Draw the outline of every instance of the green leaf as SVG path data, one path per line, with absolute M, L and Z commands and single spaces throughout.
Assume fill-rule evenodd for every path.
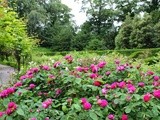
M 93 120 L 98 120 L 98 118 L 96 114 L 93 112 L 91 111 L 90 110 L 89 115 Z
M 13 120 L 11 116 L 6 116 L 6 120 Z
M 78 84 L 82 83 L 81 82 L 81 78 L 78 78 L 74 81 Z
M 119 102 L 119 99 L 115 99 L 114 102 L 116 104 L 120 103 Z
M 131 109 L 128 105 L 125 110 L 126 113 L 130 113 L 131 111 Z
M 16 112 L 18 112 L 16 113 L 22 116 L 25 116 L 24 111 L 20 108 L 18 108 Z
M 79 104 L 74 104 L 74 106 L 76 110 L 81 111 L 81 108 Z

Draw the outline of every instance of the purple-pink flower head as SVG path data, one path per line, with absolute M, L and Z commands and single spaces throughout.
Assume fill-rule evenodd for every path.
M 49 98 L 47 99 L 42 103 L 42 107 L 46 109 L 47 108 L 52 104 L 52 99 Z
M 97 66 L 100 68 L 103 68 L 106 64 L 106 62 L 104 61 L 100 61 L 102 62 L 99 62 Z
M 133 93 L 137 90 L 136 89 L 134 85 L 130 86 L 128 88 L 128 93 Z
M 87 98 L 81 98 L 81 103 L 83 104 L 87 102 Z
M 89 102 L 85 102 L 83 105 L 83 108 L 86 110 L 90 110 L 92 106 Z
M 144 87 L 145 85 L 145 83 L 143 82 L 139 82 L 138 85 L 140 87 Z
M 155 98 L 159 98 L 160 100 L 160 89 L 156 90 L 153 91 L 153 95 Z
M 125 88 L 126 84 L 124 81 L 122 81 L 118 83 L 118 87 L 122 89 Z
M 62 92 L 62 90 L 58 88 L 57 90 L 56 88 L 56 95 L 60 95 Z
M 103 92 L 101 93 L 105 95 L 106 94 L 108 90 L 105 88 L 104 87 L 101 91 Z
M 29 87 L 30 89 L 34 89 L 36 85 L 34 84 L 30 84 Z
M 103 99 L 98 99 L 97 104 L 102 107 L 103 107 L 103 108 L 107 106 L 108 104 L 107 100 Z
M 94 79 L 98 77 L 98 74 L 96 73 L 91 73 L 90 76 L 91 79 Z
M 94 73 L 97 73 L 98 71 L 98 66 L 93 64 L 91 64 L 90 69 L 91 67 L 91 71 Z
M 53 67 L 56 68 L 60 66 L 61 62 L 58 61 L 54 63 Z
M 115 64 L 118 64 L 116 65 L 120 64 L 120 60 L 116 59 L 115 62 Z
M 125 70 L 125 66 L 121 65 L 119 66 L 117 66 L 117 71 L 124 71 Z
M 154 80 L 157 81 L 159 80 L 159 76 L 154 76 Z
M 108 117 L 109 120 L 114 120 L 114 118 L 115 118 L 113 114 L 109 114 Z
M 105 76 L 108 76 L 112 73 L 109 71 L 108 70 L 105 74 L 107 75 Z
M 42 65 L 41 68 L 44 70 L 49 71 L 50 69 L 50 67 L 46 65 Z

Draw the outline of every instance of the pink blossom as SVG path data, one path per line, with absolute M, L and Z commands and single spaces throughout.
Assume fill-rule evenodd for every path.
M 20 80 L 23 80 L 27 78 L 27 77 L 28 76 L 24 75 L 20 77 Z
M 91 79 L 94 79 L 98 77 L 98 74 L 96 73 L 91 73 L 90 76 Z
M 4 112 L 8 115 L 9 115 L 13 113 L 17 108 L 17 106 L 14 102 L 10 102 L 8 105 L 7 110 Z
M 154 87 L 158 87 L 160 83 L 158 81 L 154 81 L 153 84 Z
M 124 71 L 125 70 L 125 66 L 121 65 L 119 66 L 117 66 L 117 71 Z
M 144 87 L 145 85 L 145 83 L 143 82 L 139 82 L 138 85 L 140 87 Z
M 95 86 L 101 86 L 103 84 L 99 81 L 94 81 L 93 84 Z
M 121 120 L 128 120 L 128 116 L 125 114 L 123 114 L 121 118 Z
M 160 99 L 160 89 L 156 90 L 153 91 L 153 96 Z
M 154 76 L 154 80 L 157 81 L 159 80 L 159 76 Z
M 53 67 L 56 68 L 60 66 L 61 62 L 58 61 L 54 63 Z
M 22 82 L 18 82 L 14 84 L 14 87 L 18 87 L 22 86 Z
M 104 88 L 101 90 L 103 92 L 101 93 L 105 95 L 107 92 L 107 90 L 108 89 Z
M 151 94 L 148 93 L 143 96 L 143 101 L 146 102 L 150 101 L 151 97 Z
M 93 64 L 92 63 L 90 67 L 93 73 L 97 73 L 98 71 L 98 66 L 97 66 Z
M 47 99 L 43 102 L 42 103 L 42 107 L 46 109 L 47 108 L 52 104 L 52 99 L 49 98 Z
M 87 102 L 87 98 L 81 98 L 81 103 L 83 104 Z
M 41 65 L 43 66 L 39 66 L 44 70 L 49 71 L 50 69 L 50 67 L 46 65 Z
M 114 115 L 113 114 L 109 114 L 108 117 L 109 120 L 114 120 Z
M 35 73 L 39 72 L 39 68 L 31 68 L 30 71 L 33 71 L 31 72 Z
M 147 75 L 153 75 L 154 73 L 155 72 L 149 71 L 147 71 Z
M 103 99 L 98 99 L 98 101 L 97 102 L 99 106 L 103 107 L 103 108 L 107 106 L 108 104 L 107 100 Z
M 112 89 L 118 88 L 117 87 L 117 82 L 113 82 L 110 87 Z
M 70 55 L 66 55 L 64 58 L 69 62 L 67 63 L 71 63 L 73 60 L 72 56 Z
M 123 80 L 122 82 L 119 82 L 118 85 L 119 88 L 125 88 L 126 84 Z
M 35 88 L 36 85 L 34 84 L 30 84 L 29 87 L 31 89 Z
M 0 119 L 5 113 L 4 112 L 0 112 Z
M 55 79 L 56 77 L 54 75 L 50 74 L 48 77 L 51 79 Z
M 120 60 L 116 59 L 118 60 L 115 60 L 115 64 L 120 64 Z
M 86 110 L 90 110 L 92 106 L 89 102 L 85 102 L 83 105 L 83 108 Z
M 56 91 L 56 95 L 58 95 L 62 93 L 62 90 L 58 88 Z
M 130 86 L 128 88 L 128 93 L 133 93 L 137 90 L 136 89 L 134 85 Z
M 50 120 L 49 117 L 46 117 L 45 120 Z
M 112 73 L 109 71 L 108 70 L 105 74 L 107 75 L 105 76 L 108 76 Z
M 98 63 L 98 67 L 101 68 L 103 68 L 106 64 L 106 62 L 104 61 L 102 61 Z
M 78 66 L 76 69 L 77 71 L 82 72 L 83 71 L 83 67 Z

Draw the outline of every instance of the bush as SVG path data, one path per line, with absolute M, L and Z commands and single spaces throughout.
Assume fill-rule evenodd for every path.
M 0 94 L 0 114 L 1 119 L 6 120 L 49 120 L 95 120 L 120 120 L 118 119 L 127 120 L 144 120 L 142 119 L 151 120 L 158 120 L 160 115 L 160 107 L 159 103 L 160 97 L 160 77 L 159 79 L 160 73 L 154 72 L 147 68 L 143 68 L 143 64 L 134 66 L 131 61 L 126 62 L 124 57 L 122 61 L 120 55 L 118 59 L 112 59 L 110 55 L 105 63 L 104 59 L 100 59 L 93 64 L 81 64 L 78 59 L 74 58 L 69 55 L 65 56 L 65 61 L 61 60 L 54 62 L 54 64 L 51 63 L 47 65 L 43 64 L 38 67 L 34 67 L 19 75 L 19 81 L 12 86 L 1 91 Z

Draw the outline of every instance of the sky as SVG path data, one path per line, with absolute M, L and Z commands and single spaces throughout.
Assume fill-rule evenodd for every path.
M 76 24 L 79 26 L 83 24 L 86 20 L 87 18 L 85 13 L 84 12 L 80 12 L 82 4 L 81 6 L 81 1 L 82 0 L 79 0 L 80 2 L 74 2 L 74 0 L 61 0 L 63 4 L 67 4 L 66 5 L 73 10 L 71 10 L 71 14 L 73 14 L 74 15 L 73 20 L 75 20 Z

